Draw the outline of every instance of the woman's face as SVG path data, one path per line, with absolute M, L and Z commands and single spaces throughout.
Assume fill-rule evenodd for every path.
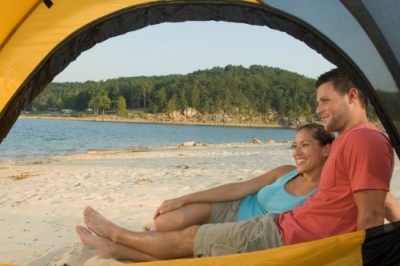
M 311 173 L 315 171 L 320 171 L 326 159 L 329 154 L 330 145 L 321 146 L 318 140 L 313 138 L 311 130 L 306 129 L 302 129 L 297 132 L 292 146 L 292 154 L 296 164 L 298 173 Z

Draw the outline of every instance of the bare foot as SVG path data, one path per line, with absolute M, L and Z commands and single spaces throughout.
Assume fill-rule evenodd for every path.
M 86 245 L 93 247 L 98 253 L 99 258 L 108 259 L 112 258 L 112 254 L 108 244 L 112 244 L 111 241 L 106 238 L 97 236 L 92 234 L 89 230 L 82 226 L 76 226 L 76 231 L 80 237 L 81 241 Z
M 90 230 L 99 236 L 104 237 L 106 237 L 110 239 L 112 231 L 112 230 L 117 228 L 117 226 L 113 223 L 104 217 L 98 212 L 88 205 L 87 208 L 86 206 L 83 213 L 84 217 L 84 221 L 88 229 Z
M 80 225 L 76 226 L 76 231 L 80 237 L 81 241 L 86 245 L 94 248 L 97 252 L 99 257 L 103 259 L 109 259 L 111 258 L 119 260 L 129 260 L 141 262 L 154 261 L 159 259 L 152 256 L 124 245 L 116 243 L 104 237 L 97 236 L 93 234 L 86 228 Z
M 143 230 L 146 231 L 156 231 L 155 227 L 153 223 L 149 223 L 144 225 L 143 226 Z

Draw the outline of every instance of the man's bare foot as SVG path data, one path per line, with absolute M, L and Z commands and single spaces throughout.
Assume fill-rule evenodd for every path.
M 116 243 L 104 237 L 97 236 L 93 234 L 86 228 L 80 225 L 76 226 L 76 231 L 80 237 L 81 241 L 86 245 L 94 248 L 97 252 L 99 257 L 105 259 L 113 258 L 119 260 L 129 260 L 141 262 L 153 261 L 158 260 L 157 258 L 124 245 Z
M 82 226 L 76 226 L 76 231 L 80 237 L 81 241 L 86 245 L 93 247 L 98 253 L 99 258 L 108 259 L 112 258 L 112 254 L 110 249 L 109 244 L 112 244 L 111 241 L 106 238 L 97 236 L 92 234 L 89 230 Z
M 154 223 L 150 223 L 143 225 L 143 230 L 146 231 L 156 231 Z
M 112 230 L 117 228 L 117 226 L 113 223 L 104 217 L 98 212 L 88 205 L 87 207 L 86 206 L 83 213 L 84 217 L 84 221 L 88 229 L 90 230 L 99 236 L 104 237 L 111 239 L 111 236 Z

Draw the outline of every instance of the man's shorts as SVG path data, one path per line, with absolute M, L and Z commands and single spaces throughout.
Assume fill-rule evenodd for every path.
M 276 223 L 279 216 L 280 215 L 271 213 L 263 216 L 254 217 L 244 221 L 239 222 L 215 224 L 205 224 L 200 227 L 196 235 L 194 243 L 194 257 L 215 256 L 249 252 L 268 249 L 283 246 L 283 241 Z
M 235 200 L 237 201 L 220 202 L 212 203 L 212 211 L 210 219 L 208 223 L 222 223 L 235 222 L 237 221 L 238 211 L 241 200 Z

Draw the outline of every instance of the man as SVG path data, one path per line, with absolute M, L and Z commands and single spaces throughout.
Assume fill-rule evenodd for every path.
M 147 261 L 159 259 L 169 259 L 193 256 L 197 257 L 222 255 L 260 250 L 309 241 L 369 228 L 383 224 L 385 215 L 385 201 L 394 165 L 393 150 L 387 137 L 368 123 L 366 112 L 368 101 L 364 95 L 341 70 L 335 69 L 320 76 L 316 83 L 318 107 L 316 111 L 320 116 L 328 131 L 337 131 L 339 135 L 332 145 L 330 154 L 322 170 L 318 192 L 301 206 L 297 206 L 294 210 L 279 214 L 270 214 L 235 223 L 217 224 L 209 224 L 189 227 L 181 231 L 165 232 L 134 232 L 121 228 L 107 220 L 92 208 L 87 207 L 84 212 L 84 220 L 87 226 L 96 236 L 82 226 L 77 226 L 76 230 L 84 244 L 95 247 L 101 257 L 107 258 L 126 259 L 137 261 Z

